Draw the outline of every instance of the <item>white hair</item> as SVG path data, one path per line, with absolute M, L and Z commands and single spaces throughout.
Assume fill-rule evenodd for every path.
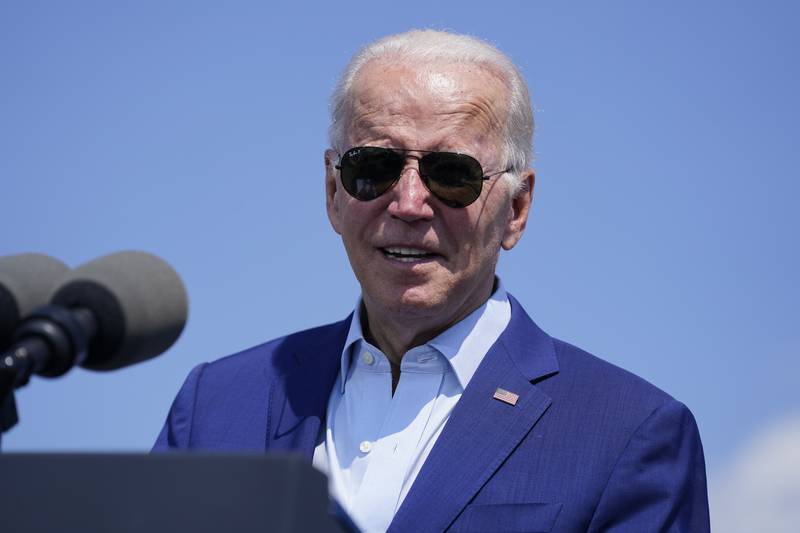
M 511 168 L 506 175 L 512 195 L 518 193 L 524 185 L 520 179 L 520 173 L 531 165 L 533 154 L 532 143 L 534 124 L 530 99 L 527 85 L 518 69 L 509 58 L 492 45 L 472 36 L 428 29 L 410 31 L 384 37 L 369 44 L 354 55 L 342 74 L 331 96 L 329 138 L 332 147 L 341 153 L 347 148 L 345 144 L 352 114 L 352 85 L 361 68 L 374 59 L 390 59 L 405 63 L 425 63 L 445 61 L 455 63 L 475 64 L 487 68 L 500 78 L 508 90 L 507 112 L 502 139 L 503 168 Z

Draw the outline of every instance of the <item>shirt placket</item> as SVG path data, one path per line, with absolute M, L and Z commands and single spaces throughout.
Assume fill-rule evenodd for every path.
M 431 348 L 411 350 L 404 358 L 401 376 L 386 417 L 376 439 L 367 446 L 370 459 L 359 490 L 353 501 L 352 509 L 364 531 L 382 531 L 387 528 L 396 511 L 409 468 L 417 452 L 417 447 L 428 423 L 445 374 L 442 363 Z

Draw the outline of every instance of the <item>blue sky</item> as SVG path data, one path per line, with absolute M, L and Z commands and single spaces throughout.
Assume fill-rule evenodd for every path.
M 280 335 L 345 317 L 358 295 L 358 286 L 324 212 L 322 151 L 326 148 L 327 98 L 338 74 L 352 53 L 373 38 L 415 27 L 431 27 L 475 34 L 497 45 L 520 66 L 531 87 L 537 125 L 535 144 L 537 178 L 534 209 L 522 244 L 501 258 L 499 272 L 508 288 L 546 331 L 637 373 L 689 405 L 699 422 L 711 478 L 723 478 L 752 439 L 799 413 L 800 346 L 797 136 L 800 84 L 796 7 L 790 2 L 691 3 L 423 2 L 406 2 L 400 7 L 375 3 L 157 2 L 3 2 L 0 7 L 0 180 L 4 219 L 0 236 L 0 255 L 39 250 L 74 266 L 112 251 L 141 248 L 164 257 L 182 274 L 190 295 L 192 316 L 178 345 L 156 360 L 107 375 L 78 370 L 59 380 L 36 379 L 17 395 L 22 423 L 2 439 L 5 450 L 145 450 L 150 446 L 184 377 L 193 366 Z

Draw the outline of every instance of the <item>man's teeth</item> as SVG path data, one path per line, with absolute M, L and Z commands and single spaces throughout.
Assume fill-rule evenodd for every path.
M 395 259 L 402 261 L 414 261 L 431 255 L 430 253 L 420 249 L 401 247 L 387 247 L 383 249 L 386 254 L 389 255 Z

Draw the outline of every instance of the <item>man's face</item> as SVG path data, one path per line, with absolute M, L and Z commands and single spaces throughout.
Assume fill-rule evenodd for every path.
M 330 150 L 326 152 L 327 211 L 333 228 L 341 235 L 354 272 L 361 285 L 363 298 L 370 318 L 429 323 L 430 331 L 442 330 L 467 315 L 490 295 L 500 248 L 510 249 L 517 243 L 524 229 L 531 200 L 533 172 L 524 175 L 529 190 L 512 200 L 504 178 L 497 176 L 485 181 L 479 199 L 465 208 L 449 208 L 429 192 L 419 177 L 417 159 L 408 158 L 401 177 L 389 191 L 372 201 L 358 201 L 343 189 L 335 165 L 339 155 Z M 417 67 L 376 61 L 363 66 L 352 88 L 353 112 L 345 150 L 359 145 L 466 153 L 479 160 L 485 175 L 502 171 L 501 133 L 506 115 L 506 89 L 493 74 L 475 65 L 427 64 Z M 423 257 L 398 257 L 404 250 L 428 254 Z

